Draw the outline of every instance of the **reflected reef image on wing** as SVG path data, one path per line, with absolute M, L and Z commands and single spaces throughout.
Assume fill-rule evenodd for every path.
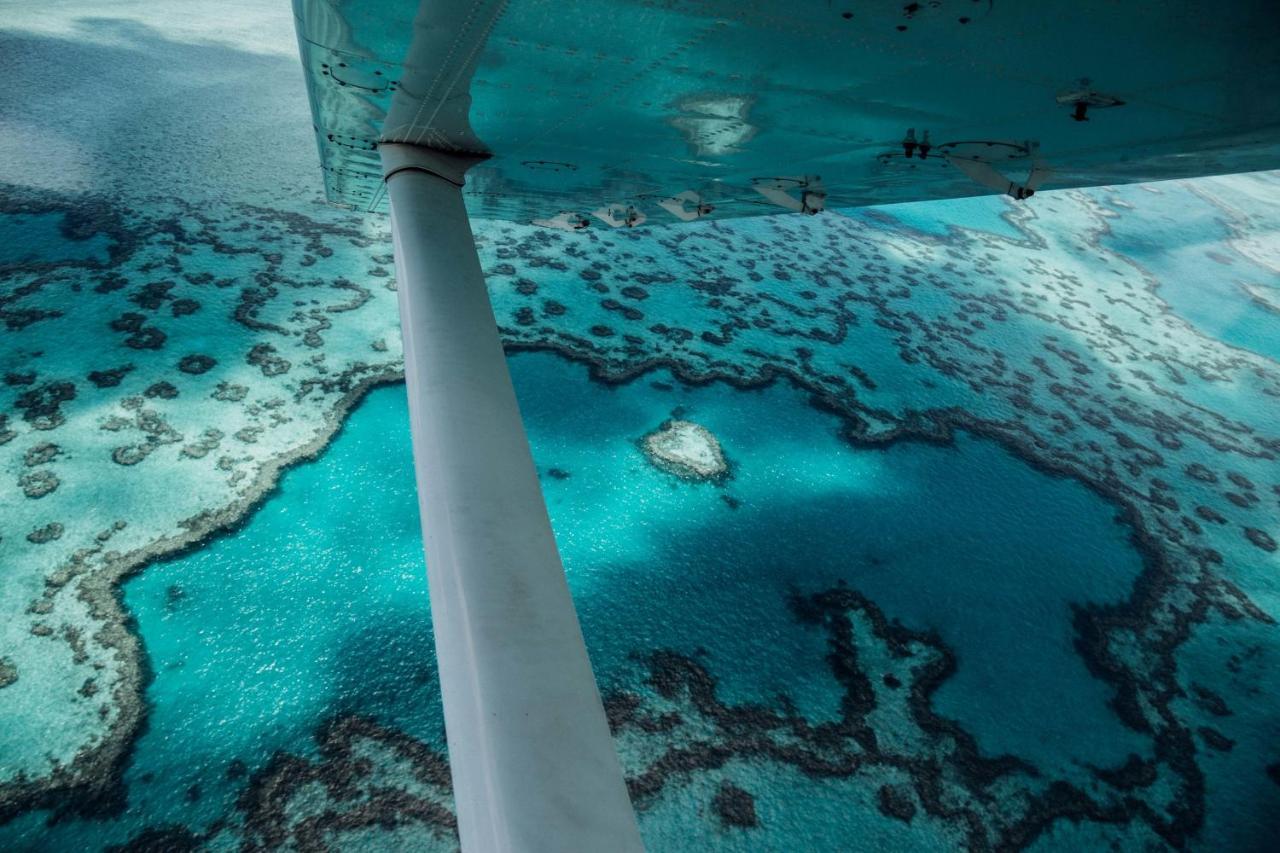
M 854 208 L 679 222 L 653 209 L 643 226 L 549 227 L 477 216 L 471 226 L 548 513 L 642 839 L 649 850 L 1271 850 L 1280 810 L 1280 171 L 1251 173 Z M 457 850 L 461 844 L 423 555 L 390 220 L 325 205 L 289 4 L 10 4 L 0 26 L 0 430 L 0 850 Z M 752 102 L 724 98 L 739 146 Z

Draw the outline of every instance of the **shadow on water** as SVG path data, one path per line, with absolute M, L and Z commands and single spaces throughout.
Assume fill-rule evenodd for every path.
M 1087 594 L 1087 581 L 1060 582 L 1065 566 L 1048 558 L 1059 543 L 1044 526 L 1032 531 L 1041 547 L 1023 559 L 983 560 L 981 543 L 1004 532 L 993 525 L 961 543 L 945 529 L 910 533 L 889 544 L 881 534 L 902 509 L 866 495 L 814 495 L 801 504 L 758 507 L 747 505 L 654 537 L 663 544 L 645 563 L 613 563 L 598 572 L 610 579 L 577 595 L 584 630 L 601 683 L 634 690 L 632 654 L 650 651 L 637 637 L 687 654 L 706 649 L 705 662 L 735 701 L 768 701 L 779 694 L 839 691 L 825 660 L 826 648 L 817 644 L 811 630 L 794 622 L 785 604 L 791 592 L 815 593 L 843 580 L 912 629 L 936 629 L 958 658 L 959 671 L 943 689 L 951 691 L 943 716 L 959 715 L 985 751 L 1003 753 L 1011 741 L 1042 744 L 1028 760 L 1060 770 L 1083 760 L 1102 765 L 1121 760 L 1131 751 L 1148 752 L 1144 739 L 1127 730 L 1107 705 L 1113 691 L 1093 679 L 1073 646 L 1070 605 Z M 915 508 L 920 516 L 948 512 L 946 507 L 925 502 Z M 994 516 L 1011 507 L 989 506 Z M 1136 556 L 1126 570 L 1141 568 Z M 1004 729 L 1021 730 L 1011 739 Z
M 364 628 L 345 637 L 334 654 L 334 692 L 327 705 L 333 715 L 351 713 L 371 716 L 441 749 L 444 745 L 443 722 L 436 657 L 430 619 L 421 612 L 374 614 Z

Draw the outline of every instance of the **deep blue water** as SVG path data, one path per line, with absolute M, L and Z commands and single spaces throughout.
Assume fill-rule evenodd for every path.
M 744 393 L 721 384 L 691 389 L 658 372 L 616 389 L 585 380 L 585 368 L 552 355 L 524 354 L 511 360 L 535 457 L 543 472 L 548 504 L 602 690 L 638 687 L 633 654 L 666 647 L 698 656 L 720 680 L 722 700 L 767 702 L 784 693 L 814 721 L 835 717 L 840 691 L 824 665 L 822 637 L 792 621 L 784 602 L 790 590 L 815 591 L 843 579 L 911 628 L 935 629 L 959 658 L 958 672 L 937 695 L 936 709 L 973 731 L 985 753 L 1016 752 L 1057 774 L 1076 763 L 1115 764 L 1144 745 L 1107 709 L 1108 689 L 1090 677 L 1072 646 L 1069 603 L 1122 599 L 1141 566 L 1111 508 L 1077 482 L 1047 477 L 991 442 L 962 435 L 953 448 L 906 442 L 882 450 L 853 448 L 839 437 L 837 419 L 806 406 L 803 394 L 784 385 Z M 146 642 L 155 677 L 147 692 L 152 716 L 127 772 L 130 812 L 111 824 L 64 823 L 41 833 L 42 842 L 72 847 L 128 838 L 146 825 L 177 822 L 201 829 L 231 809 L 242 782 L 226 778 L 234 760 L 253 772 L 277 749 L 308 755 L 316 726 L 340 711 L 366 713 L 439 746 L 444 745 L 402 386 L 372 391 L 319 461 L 294 469 L 242 529 L 190 554 L 154 565 L 125 585 L 125 599 Z M 650 466 L 634 442 L 677 409 L 717 433 L 733 466 L 733 478 L 723 487 L 683 482 Z M 871 808 L 814 816 L 813 831 L 835 846 L 881 818 Z M 801 808 L 806 786 L 767 783 L 764 768 L 757 789 L 763 808 Z M 663 838 L 662 811 L 642 822 L 651 840 Z
M 70 261 L 106 261 L 109 239 L 99 232 L 86 240 L 68 240 L 62 231 L 63 215 L 56 213 L 0 215 L 0 267 L 29 263 L 60 263 Z
M 606 685 L 634 650 L 657 646 L 708 650 L 711 667 L 739 701 L 784 693 L 799 698 L 802 710 L 829 716 L 839 695 L 822 667 L 816 638 L 793 627 L 784 608 L 789 589 L 816 591 L 842 579 L 911 627 L 936 629 L 961 659 L 960 672 L 939 695 L 939 710 L 974 728 L 985 748 L 1059 761 L 1066 755 L 1100 764 L 1123 758 L 1136 744 L 1104 708 L 1107 696 L 1072 649 L 1068 602 L 1121 600 L 1142 566 L 1110 507 L 1076 482 L 1046 477 L 993 443 L 962 435 L 954 448 L 904 442 L 883 450 L 852 448 L 838 437 L 839 420 L 806 406 L 804 395 L 782 385 L 747 393 L 719 385 L 688 389 L 660 372 L 612 392 L 582 380 L 581 372 L 546 356 L 520 356 L 512 364 L 536 459 L 571 474 L 569 480 L 546 479 L 544 489 L 596 666 Z M 678 482 L 649 466 L 631 442 L 656 426 L 676 407 L 718 435 L 734 467 L 734 477 L 724 489 Z M 649 379 L 677 386 L 674 392 L 654 391 Z M 722 493 L 742 502 L 731 510 Z

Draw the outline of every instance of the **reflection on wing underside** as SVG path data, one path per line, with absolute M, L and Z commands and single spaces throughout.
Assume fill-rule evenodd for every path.
M 821 183 L 821 177 L 816 176 L 753 178 L 752 185 L 754 189 L 771 202 L 786 209 L 807 214 L 815 214 L 823 211 L 825 207 L 826 193 Z
M 613 203 L 604 206 L 592 212 L 592 215 L 614 228 L 621 227 L 635 227 L 643 224 L 647 219 L 646 215 L 633 205 L 626 205 L 619 203 Z
M 658 200 L 657 204 L 669 213 L 682 221 L 693 221 L 709 214 L 715 209 L 713 205 L 705 202 L 700 194 L 692 190 L 687 190 L 671 197 Z
M 974 181 L 986 187 L 1008 195 L 1018 201 L 1031 197 L 1051 172 L 1048 166 L 1038 161 L 1033 164 L 1026 180 L 1020 183 L 1012 180 L 999 172 L 986 162 L 961 158 L 951 158 L 952 164 Z
M 1039 144 L 1033 140 L 1020 143 L 992 141 L 963 141 L 946 143 L 938 147 L 938 153 L 965 175 L 980 185 L 1007 195 L 1017 200 L 1024 200 L 1031 197 L 1052 171 L 1039 157 Z M 1029 167 L 1027 178 L 1021 182 L 1012 180 L 996 168 L 996 164 L 1010 164 Z
M 1074 121 L 1080 122 L 1089 121 L 1088 112 L 1090 108 L 1112 108 L 1126 105 L 1125 101 L 1114 95 L 1102 93 L 1092 89 L 1090 78 L 1081 78 L 1074 86 L 1059 93 L 1056 98 L 1057 104 L 1071 106 L 1073 110 L 1071 116 Z
M 883 166 L 909 170 L 954 167 L 968 178 L 982 186 L 1020 200 L 1031 197 L 1053 171 L 1039 156 L 1039 143 L 1034 141 L 964 140 L 947 142 L 936 146 L 928 146 L 926 132 L 924 140 L 917 142 L 914 129 L 909 129 L 900 149 L 884 151 L 875 158 Z M 1026 180 L 1011 180 L 1002 170 L 1008 167 L 1028 168 Z M 927 151 L 934 151 L 934 157 L 927 157 Z
M 542 227 L 568 231 L 580 231 L 589 227 L 590 221 L 584 214 L 568 211 L 560 213 L 553 217 L 545 219 L 534 219 L 531 224 Z

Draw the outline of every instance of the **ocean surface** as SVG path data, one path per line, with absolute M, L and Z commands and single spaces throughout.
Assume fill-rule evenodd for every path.
M 637 650 L 669 648 L 714 667 L 724 703 L 770 703 L 784 696 L 813 721 L 836 718 L 843 692 L 823 661 L 823 637 L 796 625 L 787 608 L 788 595 L 848 582 L 910 628 L 933 630 L 955 651 L 960 667 L 935 699 L 937 710 L 973 730 L 985 752 L 1014 752 L 1052 766 L 1119 763 L 1144 744 L 1107 709 L 1108 690 L 1092 679 L 1071 644 L 1071 603 L 1121 600 L 1142 568 L 1111 508 L 1076 482 L 1043 475 L 992 443 L 962 435 L 952 448 L 905 442 L 883 450 L 853 448 L 839 436 L 839 420 L 809 407 L 802 393 L 784 386 L 742 392 L 722 384 L 685 388 L 661 370 L 617 389 L 591 382 L 584 368 L 551 354 L 523 354 L 511 360 L 536 459 L 543 470 L 548 503 L 601 688 L 607 693 L 644 683 L 632 659 Z M 127 813 L 109 824 L 73 821 L 31 831 L 44 844 L 71 849 L 127 840 L 149 825 L 178 823 L 203 831 L 233 810 L 242 783 L 233 767 L 256 773 L 277 750 L 308 749 L 312 733 L 335 714 L 363 714 L 444 748 L 403 390 L 397 386 L 370 393 L 320 460 L 292 471 L 242 527 L 183 557 L 153 564 L 124 586 L 124 601 L 146 641 L 153 677 L 147 695 L 151 713 L 125 777 L 130 793 Z M 713 430 L 733 464 L 733 478 L 723 486 L 686 483 L 648 463 L 636 440 L 675 411 Z M 873 808 L 805 821 L 808 843 L 832 849 L 869 831 L 891 844 L 895 832 Z M 735 783 L 758 793 L 757 807 L 797 818 L 805 815 L 807 792 L 744 768 L 732 774 Z M 695 847 L 718 843 L 715 826 L 670 814 L 641 823 L 655 845 L 706 835 Z M 799 842 L 785 831 L 753 842 L 768 847 Z
M 994 197 L 573 235 L 507 223 L 476 222 L 476 238 L 548 508 L 645 841 L 650 850 L 1272 850 L 1280 816 L 1280 172 L 1037 195 L 1028 205 Z M 323 206 L 287 6 L 63 2 L 0 17 L 0 54 L 11 58 L 0 108 L 0 850 L 453 850 L 457 845 L 402 383 L 393 260 L 386 225 Z M 672 420 L 695 422 L 716 439 L 728 471 L 706 482 L 654 463 L 643 439 Z

